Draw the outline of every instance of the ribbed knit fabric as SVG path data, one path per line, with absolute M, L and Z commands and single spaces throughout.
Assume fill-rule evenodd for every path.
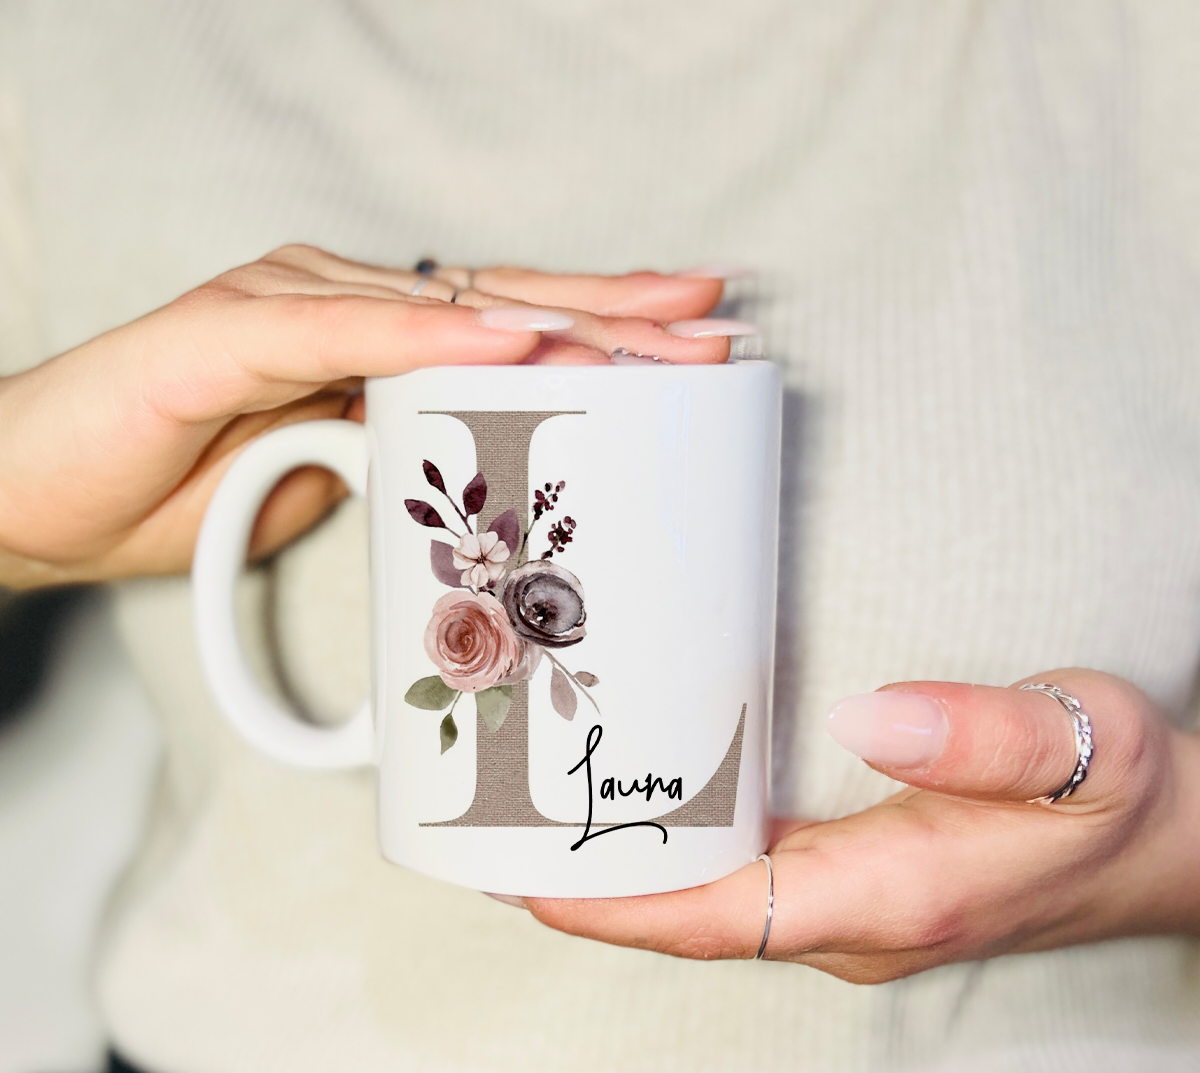
M 547 3 L 234 2 L 13 3 L 0 3 L 0 338 L 8 368 L 75 344 L 283 241 L 312 241 L 349 256 L 402 264 L 430 251 L 446 261 L 615 270 L 734 261 L 760 270 L 739 309 L 764 325 L 766 350 L 788 367 L 789 396 L 776 754 L 778 807 L 830 818 L 879 800 L 890 785 L 826 739 L 821 716 L 836 698 L 899 679 L 941 678 L 1000 684 L 1063 664 L 1101 668 L 1135 681 L 1182 721 L 1191 710 L 1200 646 L 1200 8 L 1189 0 L 937 3 L 783 0 Z M 690 963 L 564 938 L 505 906 L 382 863 L 374 846 L 373 787 L 369 777 L 288 773 L 255 756 L 227 730 L 200 679 L 184 579 L 129 583 L 119 594 L 123 631 L 166 725 L 167 759 L 145 846 L 116 902 L 98 961 L 98 992 L 118 1046 L 161 1073 L 467 1071 L 1071 1071 L 1200 1069 L 1200 957 L 1190 940 L 1131 940 L 939 970 L 891 985 L 862 989 L 792 964 Z M 352 504 L 246 583 L 246 619 L 264 665 L 275 659 L 318 714 L 348 712 L 366 687 L 365 535 L 361 508 Z

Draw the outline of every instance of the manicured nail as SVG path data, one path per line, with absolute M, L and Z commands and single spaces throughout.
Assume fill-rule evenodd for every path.
M 681 338 L 696 339 L 722 336 L 727 337 L 755 335 L 759 332 L 756 326 L 747 322 L 717 318 L 698 319 L 678 321 L 667 325 L 665 330 L 670 334 Z
M 488 897 L 502 903 L 522 909 L 528 909 L 522 897 L 516 896 L 483 892 Z
M 479 320 L 484 326 L 494 330 L 507 331 L 535 331 L 544 332 L 561 330 L 571 327 L 575 320 L 570 316 L 554 310 L 513 306 L 509 307 L 498 306 L 484 309 L 479 314 Z
M 748 278 L 754 274 L 751 270 L 739 266 L 716 264 L 704 265 L 677 272 L 673 274 L 676 278 L 730 280 Z
M 887 767 L 910 768 L 924 766 L 941 754 L 947 734 L 946 712 L 938 701 L 921 694 L 897 691 L 883 691 L 847 697 L 834 706 L 828 716 L 827 729 L 831 736 L 846 749 L 870 763 Z

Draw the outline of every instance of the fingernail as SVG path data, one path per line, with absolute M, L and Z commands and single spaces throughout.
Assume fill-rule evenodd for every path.
M 502 903 L 522 909 L 528 909 L 522 897 L 516 896 L 483 892 L 488 897 Z
M 682 338 L 697 339 L 723 336 L 728 337 L 753 335 L 758 333 L 758 328 L 750 323 L 736 320 L 716 318 L 699 319 L 678 321 L 667 325 L 665 330 L 670 334 Z
M 843 747 L 870 763 L 888 767 L 912 768 L 925 765 L 941 754 L 947 734 L 947 722 L 944 709 L 936 700 L 921 694 L 896 691 L 884 691 L 846 697 L 829 711 L 827 726 L 829 734 Z
M 484 326 L 494 330 L 507 331 L 535 331 L 544 332 L 561 330 L 571 327 L 575 320 L 570 316 L 554 310 L 513 306 L 507 307 L 499 306 L 485 309 L 479 312 L 479 320 Z
M 755 274 L 750 270 L 740 266 L 716 264 L 704 265 L 673 273 L 676 278 L 730 280 L 747 278 Z

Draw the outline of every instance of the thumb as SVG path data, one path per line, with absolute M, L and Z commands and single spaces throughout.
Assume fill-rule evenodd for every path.
M 909 785 L 964 797 L 1024 801 L 1053 793 L 1066 783 L 1077 763 L 1076 742 L 1072 718 L 1057 701 L 1043 693 L 1007 688 L 933 682 L 912 682 L 887 686 L 878 692 L 845 698 L 830 711 L 827 727 L 833 739 L 878 770 Z M 1065 682 L 1061 688 L 1080 699 L 1084 711 L 1094 715 L 1087 698 Z

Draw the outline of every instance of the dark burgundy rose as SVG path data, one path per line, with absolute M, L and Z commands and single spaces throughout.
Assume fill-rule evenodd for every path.
M 563 648 L 577 643 L 585 637 L 584 623 L 586 616 L 582 585 L 576 576 L 556 564 L 539 560 L 527 563 L 509 573 L 500 592 L 500 598 L 514 630 L 521 639 L 549 648 Z

